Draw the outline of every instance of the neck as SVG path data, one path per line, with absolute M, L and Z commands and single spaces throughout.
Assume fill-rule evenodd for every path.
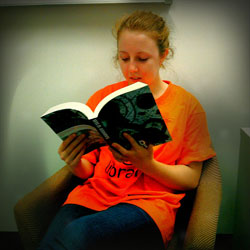
M 164 82 L 160 79 L 158 80 L 160 81 L 156 81 L 158 82 L 154 84 L 150 84 L 149 86 L 152 93 L 155 99 L 159 98 L 166 90 L 168 88 L 168 84 Z

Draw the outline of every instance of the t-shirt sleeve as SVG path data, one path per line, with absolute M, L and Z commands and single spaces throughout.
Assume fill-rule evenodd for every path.
M 99 160 L 100 150 L 96 149 L 82 156 L 82 158 L 83 158 L 89 161 L 91 164 L 96 165 Z
M 105 95 L 102 90 L 99 90 L 93 94 L 88 100 L 86 104 L 93 110 L 91 111 L 94 111 L 99 102 L 105 97 Z
M 213 149 L 211 140 L 208 129 L 206 117 L 206 113 L 204 111 L 198 113 L 192 114 L 187 121 L 187 123 L 183 141 L 181 153 L 179 158 L 176 164 L 182 164 L 186 165 L 194 161 L 200 162 L 208 159 L 216 155 L 215 151 Z

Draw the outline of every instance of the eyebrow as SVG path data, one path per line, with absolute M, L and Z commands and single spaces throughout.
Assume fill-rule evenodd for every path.
M 119 53 L 127 53 L 129 52 L 123 51 L 119 51 Z
M 149 53 L 145 51 L 140 51 L 136 54 L 139 54 L 143 53 L 149 55 Z M 119 51 L 119 53 L 129 53 L 126 51 Z

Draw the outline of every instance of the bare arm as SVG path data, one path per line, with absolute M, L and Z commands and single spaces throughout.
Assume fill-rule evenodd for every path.
M 111 148 L 110 149 L 114 156 L 118 161 L 130 161 L 135 167 L 139 169 L 146 174 L 163 184 L 170 188 L 177 190 L 188 190 L 197 187 L 200 178 L 202 166 L 202 162 L 193 162 L 188 165 L 174 165 L 176 166 L 169 165 L 156 161 L 153 157 L 153 147 L 149 146 L 147 149 L 140 146 L 137 143 L 131 136 L 124 134 L 127 140 L 128 139 L 132 146 L 131 150 L 127 150 L 118 144 L 116 143 L 112 144 L 120 153 L 120 154 Z
M 166 185 L 170 188 L 183 191 L 193 189 L 197 187 L 200 178 L 202 166 L 202 162 L 193 162 L 188 165 L 175 165 L 175 166 L 164 164 L 153 159 L 152 161 L 148 161 L 144 167 L 143 169 L 146 174 L 154 178 L 161 183 Z
M 72 173 L 80 178 L 85 179 L 86 179 L 93 175 L 94 170 L 94 166 L 90 162 L 83 158 L 81 158 L 85 151 L 86 139 L 86 135 L 83 134 L 77 137 L 75 134 L 71 134 L 67 139 L 63 141 L 58 150 L 58 154 L 59 154 L 61 159 L 66 163 Z

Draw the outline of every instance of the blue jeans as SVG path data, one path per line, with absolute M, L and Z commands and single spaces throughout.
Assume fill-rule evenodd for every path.
M 78 205 L 70 204 L 61 207 L 59 211 L 50 226 L 38 249 L 41 250 L 97 250 L 149 250 L 163 250 L 164 246 L 160 231 L 150 216 L 140 208 L 130 204 L 122 203 L 99 212 Z

